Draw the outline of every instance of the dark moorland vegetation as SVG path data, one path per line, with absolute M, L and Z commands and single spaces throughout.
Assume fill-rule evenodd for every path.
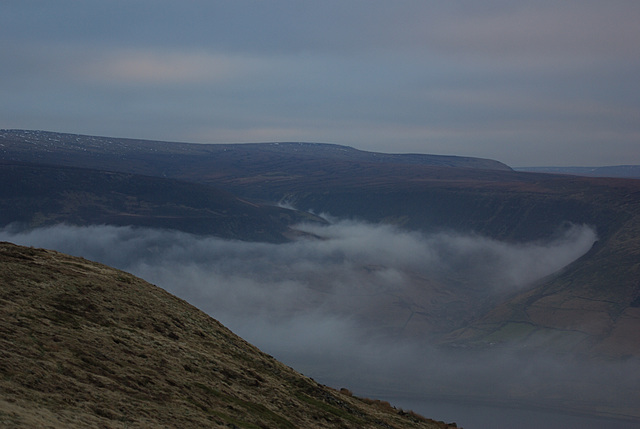
M 117 428 L 131 427 L 354 428 L 447 428 L 452 426 L 394 408 L 387 403 L 354 397 L 348 390 L 333 390 L 297 373 L 236 336 L 215 320 L 180 299 L 127 273 L 83 259 L 48 250 L 28 248 L 0 242 L 0 427 L 94 427 Z

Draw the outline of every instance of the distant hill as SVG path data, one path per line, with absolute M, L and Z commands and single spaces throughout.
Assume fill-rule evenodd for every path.
M 356 398 L 348 392 L 330 389 L 298 373 L 239 338 L 215 320 L 183 301 L 129 274 L 97 263 L 51 251 L 0 243 L 0 426 L 19 428 L 46 427 L 52 428 L 117 427 L 324 428 L 446 428 L 451 426 L 391 407 L 388 403 Z
M 299 173 L 308 173 L 310 167 L 317 165 L 318 161 L 344 163 L 423 165 L 511 171 L 508 166 L 497 161 L 470 157 L 412 154 L 386 154 L 362 151 L 349 147 L 332 144 L 287 142 L 278 143 L 214 144 L 192 144 L 89 136 L 38 131 L 14 130 L 0 130 L 0 158 L 11 161 L 46 163 L 69 166 L 81 166 L 94 169 L 122 171 L 166 177 L 187 177 L 202 176 L 217 177 L 216 167 L 222 163 L 230 167 L 235 165 L 256 172 L 266 166 L 273 167 L 282 159 L 295 159 Z
M 32 228 L 64 223 L 75 225 L 102 224 L 139 226 L 175 229 L 190 233 L 219 236 L 224 238 L 257 241 L 282 242 L 292 233 L 290 226 L 303 221 L 322 221 L 316 217 L 306 213 L 248 202 L 228 193 L 209 186 L 156 177 L 92 170 L 80 168 L 18 163 L 7 163 L 0 160 L 0 226 L 11 224 L 24 228 Z
M 595 177 L 604 177 L 625 178 L 640 179 L 640 165 L 619 165 L 617 166 L 585 167 L 519 167 L 514 169 L 517 171 L 523 171 L 544 173 L 565 174 Z

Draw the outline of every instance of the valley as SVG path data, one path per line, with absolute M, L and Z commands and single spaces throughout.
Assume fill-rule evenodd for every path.
M 29 240 L 37 234 L 56 244 L 52 234 L 62 230 L 67 237 L 135 236 L 144 246 L 131 248 L 129 259 L 105 255 L 103 261 L 152 281 L 217 318 L 250 341 L 279 352 L 285 361 L 334 381 L 343 374 L 358 386 L 403 384 L 411 391 L 433 382 L 442 396 L 467 396 L 494 404 L 503 401 L 600 416 L 640 420 L 640 393 L 634 385 L 640 350 L 636 335 L 640 330 L 640 180 L 588 177 L 515 171 L 500 162 L 474 158 L 370 153 L 335 145 L 292 143 L 205 145 L 146 141 L 3 129 L 0 133 L 1 214 L 6 238 Z M 311 364 L 321 357 L 304 355 L 343 342 L 313 326 L 334 326 L 326 332 L 342 332 L 354 346 L 334 358 L 346 368 L 359 366 L 357 357 L 349 364 L 348 357 L 378 341 L 382 348 L 403 350 L 397 365 L 412 368 L 406 376 L 367 360 L 376 376 L 341 369 L 327 356 L 325 364 Z M 469 380 L 486 371 L 475 394 L 451 381 L 470 366 L 466 358 L 472 353 L 480 363 Z M 317 342 L 306 350 L 282 346 L 278 338 L 297 338 L 296 324 Z M 557 384 L 534 383 L 524 378 L 518 363 L 528 361 L 527 371 Z M 515 381 L 511 386 L 495 382 L 499 368 Z M 168 242 L 190 258 L 161 250 Z M 85 246 L 86 258 L 98 253 L 99 243 Z M 184 287 L 180 275 L 204 286 Z M 576 388 L 585 393 L 578 401 L 569 394 Z M 226 294 L 224 285 L 233 285 L 239 295 Z M 260 325 L 272 327 L 271 335 L 261 335 Z M 441 361 L 452 363 L 448 369 L 437 368 Z M 421 364 L 427 368 L 423 375 L 414 372 Z M 428 366 L 415 356 L 430 357 Z M 237 295 L 248 300 L 237 307 Z M 562 373 L 567 364 L 577 371 Z M 109 246 L 127 245 L 114 239 Z M 500 356 L 502 367 L 495 367 L 496 356 Z M 202 249 L 201 255 L 187 249 Z

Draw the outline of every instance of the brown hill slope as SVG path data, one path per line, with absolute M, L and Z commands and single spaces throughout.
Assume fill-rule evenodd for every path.
M 640 357 L 640 344 L 637 340 L 640 329 L 640 245 L 640 215 L 636 214 L 624 222 L 610 236 L 604 235 L 588 254 L 559 273 L 527 291 L 499 305 L 475 322 L 451 335 L 459 341 L 469 341 L 477 345 L 515 341 L 524 346 L 544 347 L 612 358 Z
M 365 401 L 323 386 L 287 367 L 236 336 L 210 317 L 174 296 L 127 273 L 102 265 L 56 252 L 0 243 L 0 427 L 154 427 L 328 428 L 332 427 L 441 428 L 448 426 L 372 401 Z

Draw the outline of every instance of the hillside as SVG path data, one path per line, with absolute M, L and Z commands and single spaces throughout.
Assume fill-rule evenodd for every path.
M 64 223 L 74 225 L 105 224 L 177 229 L 188 233 L 214 235 L 225 238 L 256 241 L 283 242 L 291 233 L 290 226 L 303 221 L 321 221 L 316 217 L 302 212 L 248 202 L 228 193 L 209 186 L 187 183 L 171 179 L 69 167 L 0 162 L 0 227 L 15 223 L 24 228 L 34 228 Z
M 129 274 L 106 266 L 56 252 L 0 243 L 0 392 L 0 424 L 4 427 L 106 427 L 132 427 L 353 428 L 445 428 L 450 426 L 390 407 L 386 402 L 358 399 L 346 391 L 337 391 L 321 385 L 287 367 L 236 336 L 215 320 L 178 298 Z
M 360 219 L 375 223 L 382 222 L 429 233 L 451 231 L 480 235 L 516 244 L 548 239 L 570 224 L 591 226 L 597 233 L 598 240 L 589 252 L 559 273 L 543 280 L 533 288 L 515 296 L 504 297 L 505 301 L 494 308 L 481 308 L 479 299 L 462 308 L 464 314 L 478 316 L 476 320 L 460 319 L 459 331 L 446 338 L 476 346 L 499 342 L 522 341 L 540 344 L 540 338 L 554 337 L 553 346 L 583 354 L 613 357 L 640 356 L 640 345 L 632 333 L 640 329 L 637 307 L 640 290 L 640 184 L 638 180 L 594 178 L 494 171 L 447 170 L 431 168 L 417 172 L 407 168 L 402 171 L 371 169 L 368 174 L 342 174 L 300 178 L 247 186 L 239 179 L 230 180 L 228 188 L 237 193 L 283 201 L 299 209 L 330 214 L 339 218 Z M 473 295 L 462 291 L 459 301 L 464 302 Z M 426 305 L 418 300 L 415 305 Z

